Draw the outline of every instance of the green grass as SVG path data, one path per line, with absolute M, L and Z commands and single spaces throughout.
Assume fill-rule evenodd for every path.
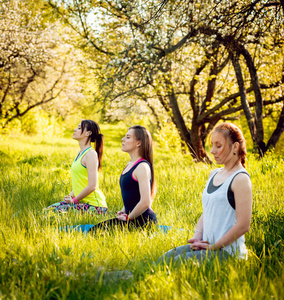
M 66 233 L 57 230 L 59 226 L 74 224 L 92 224 L 104 219 L 104 217 L 72 214 L 56 215 L 43 213 L 43 208 L 62 199 L 70 190 L 70 166 L 78 150 L 77 143 L 71 139 L 61 138 L 14 136 L 0 136 L 0 299 L 282 299 L 284 294 L 283 248 L 284 226 L 283 194 L 284 188 L 284 159 L 280 156 L 271 154 L 260 161 L 251 154 L 248 158 L 248 170 L 251 175 L 253 186 L 253 215 L 250 233 L 245 235 L 249 252 L 249 260 L 245 262 L 231 260 L 221 264 L 217 261 L 198 265 L 192 261 L 180 266 L 159 266 L 155 262 L 161 254 L 175 246 L 184 244 L 191 235 L 195 225 L 202 211 L 201 196 L 208 174 L 215 166 L 211 166 L 193 163 L 189 155 L 184 156 L 155 146 L 155 167 L 158 192 L 153 205 L 160 224 L 175 226 L 167 235 L 158 231 L 150 232 L 138 230 L 130 232 L 117 230 L 113 234 L 85 235 L 76 232 Z M 109 218 L 122 207 L 122 203 L 118 181 L 121 172 L 128 160 L 128 155 L 120 151 L 120 140 L 127 130 L 122 125 L 116 126 L 105 125 L 101 127 L 105 137 L 105 150 L 103 171 L 100 175 L 100 186 L 106 195 L 109 208 Z M 127 280 L 112 277 L 107 273 L 114 270 L 130 270 L 134 276 Z M 181 232 L 178 228 L 185 228 Z

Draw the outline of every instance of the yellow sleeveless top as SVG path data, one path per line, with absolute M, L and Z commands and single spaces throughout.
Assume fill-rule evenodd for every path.
M 92 147 L 89 147 L 83 151 L 81 155 L 76 157 L 71 167 L 72 188 L 75 196 L 79 195 L 82 190 L 88 185 L 88 177 L 87 168 L 83 165 L 82 164 L 82 159 L 86 154 L 86 153 L 92 149 Z M 81 203 L 87 203 L 94 206 L 101 207 L 107 207 L 107 206 L 103 192 L 99 189 L 98 182 L 97 180 L 97 185 L 95 191 L 90 194 L 86 197 L 79 201 Z

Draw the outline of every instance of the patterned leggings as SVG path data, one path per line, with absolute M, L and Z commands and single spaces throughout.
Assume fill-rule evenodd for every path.
M 56 203 L 55 203 L 47 207 L 46 210 L 51 210 L 56 212 L 63 213 L 70 211 L 76 211 L 81 213 L 85 213 L 86 212 L 92 214 L 92 215 L 95 214 L 101 215 L 99 214 L 104 214 L 107 212 L 107 208 L 105 207 L 99 207 L 91 205 L 87 204 L 89 203 L 68 204 L 64 201 Z

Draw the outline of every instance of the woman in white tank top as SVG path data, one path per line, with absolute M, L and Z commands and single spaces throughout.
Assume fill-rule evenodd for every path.
M 210 173 L 209 178 L 202 195 L 203 213 L 197 223 L 194 236 L 188 240 L 188 244 L 172 249 L 160 257 L 159 261 L 168 261 L 172 259 L 177 260 L 195 258 L 199 260 L 217 256 L 222 259 L 232 256 L 240 258 L 246 258 L 247 254 L 244 235 L 249 230 L 250 226 L 252 211 L 252 190 L 250 177 L 245 168 L 246 149 L 245 140 L 241 131 L 238 127 L 230 123 L 224 123 L 214 128 L 211 139 L 212 149 L 211 151 L 217 164 L 225 167 L 214 170 Z

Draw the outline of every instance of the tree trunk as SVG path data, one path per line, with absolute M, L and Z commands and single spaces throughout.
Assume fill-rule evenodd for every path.
M 169 102 L 172 114 L 172 118 L 175 125 L 178 130 L 180 136 L 187 146 L 192 156 L 196 161 L 200 161 L 204 162 L 211 163 L 210 158 L 206 152 L 201 138 L 202 134 L 202 129 L 201 131 L 202 126 L 197 126 L 193 120 L 192 128 L 190 132 L 186 125 L 183 117 L 180 111 L 175 93 L 174 92 L 171 81 L 165 77 L 164 78 L 167 87 L 168 95 Z
M 280 0 L 281 5 L 283 10 L 283 15 L 284 13 L 284 0 Z
M 284 130 L 284 105 L 283 105 L 281 113 L 277 126 L 269 140 L 267 144 L 267 149 L 269 149 L 271 147 L 275 148 L 277 143 L 281 136 Z
M 192 144 L 196 154 L 196 156 L 198 159 L 198 161 L 202 161 L 208 163 L 212 163 L 212 161 L 209 156 L 205 150 L 204 146 L 204 142 L 202 138 L 203 132 L 203 126 L 201 125 L 197 125 L 194 119 L 192 122 L 191 132 L 191 136 Z
M 256 136 L 255 125 L 253 117 L 250 111 L 249 106 L 246 95 L 246 90 L 244 82 L 241 68 L 239 60 L 239 56 L 236 54 L 232 54 L 232 62 L 235 72 L 239 88 L 239 90 L 241 101 L 242 106 L 247 120 L 252 139 L 254 144 L 256 144 Z
M 182 140 L 184 141 L 188 148 L 193 158 L 198 159 L 198 157 L 195 152 L 195 150 L 192 144 L 190 131 L 186 125 L 179 109 L 176 97 L 173 91 L 172 92 L 169 96 L 168 96 L 170 104 L 171 111 L 172 113 L 172 118 Z
M 255 124 L 256 134 L 255 132 L 256 143 L 257 143 L 260 156 L 263 157 L 263 156 L 267 149 L 265 144 L 263 140 L 264 139 L 263 120 L 263 102 L 257 72 L 256 68 L 255 68 L 253 60 L 248 50 L 244 47 L 242 46 L 240 50 L 246 61 L 246 63 L 250 73 L 251 81 L 254 92 L 256 104 L 255 109 Z

